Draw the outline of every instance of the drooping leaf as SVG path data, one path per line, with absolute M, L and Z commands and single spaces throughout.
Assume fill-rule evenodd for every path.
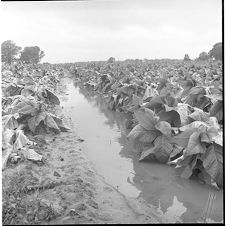
M 155 130 L 155 126 L 159 118 L 157 117 L 153 111 L 147 108 L 146 108 L 142 107 L 144 108 L 139 108 L 138 110 L 134 112 L 136 118 L 141 126 L 143 126 L 145 129 L 150 130 Z
M 218 90 L 220 89 L 213 88 L 209 88 L 207 91 L 207 94 L 205 96 L 211 99 L 211 100 L 214 104 L 217 100 L 221 100 L 222 102 L 223 98 L 222 91 Z
M 148 131 L 139 137 L 138 140 L 143 143 L 152 143 L 156 138 L 157 137 L 161 135 L 161 133 L 159 131 L 155 130 L 152 130 Z
M 223 116 L 222 118 L 223 114 L 223 101 L 218 100 L 218 101 L 215 102 L 211 108 L 209 113 L 211 118 L 211 116 L 213 116 L 217 117 L 217 118 L 219 121 L 222 120 Z
M 139 140 L 140 142 L 147 143 L 152 143 L 155 138 L 160 135 L 161 135 L 161 133 L 157 131 L 153 130 L 149 131 L 151 130 L 147 130 L 139 124 L 135 126 L 127 136 L 128 139 L 131 139 L 135 141 Z
M 45 120 L 44 121 L 45 125 L 49 127 L 50 128 L 54 129 L 57 133 L 60 133 L 60 130 L 57 124 L 53 118 L 53 117 L 48 114 L 47 113 Z
M 139 161 L 146 160 L 150 160 L 155 161 L 157 160 L 155 156 L 155 147 L 152 147 L 148 149 L 143 151 L 139 159 Z
M 143 152 L 139 160 L 144 160 L 151 157 L 157 159 L 157 161 L 161 162 L 162 163 L 166 163 L 168 160 L 170 156 L 170 154 L 173 149 L 173 148 L 172 144 L 171 144 L 169 139 L 164 135 L 157 137 L 154 142 L 154 147 L 151 148 Z M 154 157 L 151 156 L 154 155 Z
M 181 154 L 182 156 L 184 148 L 176 144 L 173 144 L 173 149 L 171 153 L 170 154 L 170 159 L 176 158 L 175 157 L 179 154 Z
M 217 135 L 215 136 L 212 135 L 212 140 L 217 144 L 221 146 L 223 146 L 223 135 L 222 131 L 219 131 Z
M 164 135 L 160 136 L 159 136 L 155 139 L 154 144 L 156 148 L 155 149 L 155 155 L 158 161 L 162 163 L 166 163 L 168 160 L 173 149 L 173 147 L 169 138 Z
M 211 127 L 217 130 L 221 129 L 220 128 L 220 126 L 216 117 L 209 117 L 207 121 L 205 122 L 209 127 L 210 129 Z
M 187 125 L 180 127 L 180 131 L 184 131 L 188 129 L 196 129 L 202 131 L 207 131 L 205 130 L 209 128 L 209 125 L 206 123 L 202 121 L 195 121 Z
M 189 120 L 190 123 L 194 121 L 201 121 L 205 122 L 209 119 L 209 115 L 205 112 L 200 109 L 193 112 L 193 113 L 188 116 Z
M 13 147 L 11 146 L 9 147 L 2 152 L 2 170 L 4 170 L 6 168 L 8 160 L 10 156 L 10 155 L 13 151 Z
M 206 132 L 201 132 L 200 135 L 200 141 L 203 142 L 208 143 L 212 143 L 212 137 L 210 136 L 211 135 Z
M 28 88 L 24 88 L 23 90 L 22 88 L 21 94 L 22 96 L 27 97 L 33 95 L 34 95 L 34 91 Z
M 14 144 L 14 148 L 16 149 L 20 149 L 27 145 L 29 142 L 29 140 L 25 135 L 23 130 L 18 130 L 17 128 L 16 135 L 16 139 Z
M 155 126 L 155 128 L 161 132 L 163 134 L 167 136 L 171 136 L 172 134 L 172 130 L 171 125 L 167 122 L 163 121 L 159 121 Z
M 157 90 L 149 86 L 147 86 L 143 97 L 143 100 L 145 100 L 150 97 L 154 97 L 158 95 Z
M 184 167 L 182 171 L 180 176 L 183 178 L 188 179 L 192 176 L 193 170 L 191 166 L 189 165 L 188 165 Z
M 157 113 L 157 117 L 158 116 L 160 121 L 165 121 L 169 123 L 170 123 L 171 126 L 176 127 L 180 127 L 181 125 L 180 114 L 179 116 L 178 112 L 174 111 L 175 110 L 166 112 L 165 109 L 162 110 Z
M 15 131 L 11 129 L 6 128 L 8 129 L 5 129 L 2 133 L 2 148 L 5 149 L 6 149 L 13 144 L 13 137 L 15 133 Z
M 70 130 L 70 128 L 66 126 L 62 119 L 61 119 L 58 117 L 54 115 L 49 113 L 49 115 L 53 118 L 57 125 L 60 129 L 62 132 L 68 132 L 66 131 Z
M 10 84 L 12 85 L 10 85 L 3 91 L 5 92 L 7 96 L 11 96 L 20 95 L 21 91 L 23 88 L 23 86 L 21 86 Z
M 15 103 L 15 104 L 12 111 L 14 113 L 18 113 L 26 115 L 35 115 L 39 107 L 39 104 L 34 100 L 26 98 L 22 96 L 21 97 L 23 98 L 20 98 L 19 102 Z
M 152 98 L 151 99 L 148 103 L 144 104 L 144 107 L 148 108 L 149 109 L 150 109 L 156 113 L 157 113 L 162 110 L 163 110 L 163 107 L 164 103 L 161 96 L 157 96 Z
M 137 110 L 143 103 L 142 99 L 138 96 L 134 94 L 132 96 L 132 103 L 130 105 L 126 106 L 125 107 L 126 110 L 133 112 Z
M 198 86 L 191 88 L 187 97 L 186 98 L 186 99 L 184 103 L 188 104 L 193 107 L 198 107 L 196 108 L 204 109 L 208 103 L 210 99 L 205 96 L 206 92 L 204 88 L 202 87 L 196 87 Z
M 182 147 L 185 148 L 187 147 L 190 137 L 194 132 L 198 130 L 197 128 L 189 128 L 183 131 L 179 134 L 173 137 L 173 142 Z
M 138 96 L 134 94 L 133 93 L 132 100 L 132 104 L 135 106 L 141 106 L 143 103 L 142 99 Z
M 60 100 L 59 99 L 54 93 L 47 89 L 46 88 L 46 92 L 48 101 L 56 105 L 59 105 L 60 104 Z
M 34 162 L 41 161 L 42 161 L 43 156 L 34 151 L 33 149 L 26 148 L 22 150 L 22 152 L 25 158 L 29 160 L 36 161 Z
M 223 149 L 218 145 L 211 145 L 206 151 L 206 152 L 202 157 L 203 162 L 203 166 L 208 174 L 209 174 L 214 181 L 216 181 L 222 188 L 223 180 L 223 165 L 222 167 L 223 161 Z
M 190 137 L 188 143 L 186 150 L 185 148 L 184 156 L 186 156 L 198 154 L 200 153 L 201 154 L 205 153 L 205 147 L 200 141 L 200 132 L 194 132 Z
M 139 124 L 135 126 L 130 132 L 127 136 L 128 139 L 130 139 L 134 140 L 138 138 L 147 132 L 147 131 L 144 127 Z
M 27 120 L 28 122 L 29 129 L 33 132 L 35 132 L 36 127 L 40 124 L 41 121 L 45 121 L 44 120 L 46 117 L 46 112 L 42 111 L 40 112 L 38 112 L 38 114 L 34 116 L 33 116 Z
M 14 130 L 14 129 L 18 128 L 18 123 L 17 119 L 19 116 L 19 114 L 17 113 L 14 114 L 6 115 L 2 117 L 2 122 L 3 130 L 8 129 Z
M 188 120 L 188 116 L 190 113 L 190 106 L 187 104 L 182 103 L 178 103 L 176 107 L 171 107 L 167 105 L 164 105 L 165 109 L 166 112 L 171 111 L 176 111 L 180 116 L 181 126 L 182 126 L 186 125 Z

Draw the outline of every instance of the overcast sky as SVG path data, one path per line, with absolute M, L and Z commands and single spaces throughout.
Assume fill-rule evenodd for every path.
M 21 47 L 38 45 L 45 52 L 45 56 L 42 61 L 52 63 L 81 61 L 106 60 L 113 55 L 117 60 L 132 59 L 137 59 L 174 58 L 182 59 L 187 52 L 191 58 L 196 58 L 201 51 L 209 51 L 215 43 L 222 41 L 222 4 L 221 0 L 91 0 L 84 1 L 36 2 L 1 2 L 1 42 L 8 40 L 12 40 Z

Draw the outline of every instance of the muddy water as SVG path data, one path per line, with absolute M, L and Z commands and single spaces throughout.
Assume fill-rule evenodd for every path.
M 200 184 L 195 180 L 188 180 L 180 178 L 176 173 L 173 167 L 157 163 L 139 162 L 138 155 L 132 145 L 127 141 L 126 136 L 128 132 L 123 126 L 128 115 L 111 111 L 107 108 L 106 103 L 101 97 L 87 92 L 83 89 L 73 84 L 71 80 L 67 79 L 65 80 L 67 96 L 61 99 L 62 105 L 75 124 L 78 134 L 85 140 L 84 145 L 86 154 L 92 162 L 98 173 L 104 177 L 105 181 L 112 185 L 127 197 L 143 198 L 147 202 L 155 206 L 166 218 L 168 222 L 200 222 L 203 217 L 213 222 L 221 222 L 223 219 L 223 190 L 219 191 L 209 186 Z M 208 198 L 211 193 L 215 195 L 212 208 L 207 211 Z

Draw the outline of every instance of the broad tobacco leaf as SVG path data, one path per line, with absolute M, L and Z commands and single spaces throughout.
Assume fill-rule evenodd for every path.
M 194 121 L 201 121 L 205 122 L 208 121 L 209 118 L 209 114 L 205 112 L 200 109 L 196 108 L 194 112 L 188 116 L 188 118 L 190 123 Z
M 168 122 L 164 121 L 159 121 L 155 126 L 155 128 L 161 132 L 163 134 L 170 137 L 172 134 L 172 130 L 171 126 Z
M 38 114 L 34 116 L 33 116 L 27 120 L 28 122 L 29 129 L 34 133 L 36 128 L 40 123 L 41 121 L 45 121 L 43 120 L 45 119 L 47 114 L 45 113 L 47 112 L 42 111 L 40 112 L 38 112 Z
M 171 126 L 176 127 L 180 127 L 181 125 L 180 114 L 179 116 L 178 112 L 174 111 L 175 110 L 166 112 L 165 109 L 162 110 L 157 113 L 157 115 L 159 118 L 159 120 L 164 121 L 165 121 L 171 124 Z
M 23 90 L 22 88 L 21 95 L 25 97 L 30 97 L 28 96 L 34 95 L 34 90 L 33 90 L 29 88 L 24 88 Z
M 48 114 L 53 118 L 57 125 L 60 129 L 62 132 L 68 132 L 66 131 L 70 130 L 70 128 L 66 126 L 62 119 L 50 113 Z
M 29 142 L 29 140 L 25 135 L 23 130 L 17 130 L 16 133 L 16 139 L 14 144 L 14 148 L 17 150 L 18 149 L 20 149 L 27 145 Z
M 13 130 L 17 128 L 18 128 L 18 124 L 17 120 L 19 116 L 19 114 L 18 113 L 14 113 L 16 114 L 4 115 L 2 118 L 2 122 L 3 130 L 9 129 Z
M 184 156 L 186 157 L 190 155 L 201 154 L 205 153 L 205 149 L 206 149 L 204 144 L 201 143 L 200 138 L 200 132 L 194 132 L 190 137 L 188 143 L 188 144 L 184 152 Z
M 185 157 L 184 156 L 177 161 L 176 171 L 179 172 L 181 177 L 187 179 L 191 177 L 193 173 L 193 171 L 196 165 L 197 159 L 197 155 L 195 156 L 191 156 L 193 155 Z
M 21 91 L 23 88 L 23 86 L 20 86 L 12 84 L 8 86 L 4 91 L 5 92 L 7 96 L 11 96 L 20 95 Z
M 210 110 L 209 115 L 210 113 L 210 117 L 213 116 L 217 117 L 218 121 L 221 121 L 223 118 L 223 101 L 219 100 L 217 100 L 213 105 Z
M 39 105 L 35 100 L 26 98 L 26 97 L 21 96 L 19 100 L 18 100 L 13 103 L 13 107 L 12 112 L 15 113 L 19 113 L 25 115 L 35 115 L 38 109 L 39 109 Z
M 205 170 L 217 184 L 220 187 L 224 186 L 223 185 L 223 148 L 218 145 L 214 144 L 209 147 L 206 152 L 201 158 L 203 162 L 203 166 Z
M 6 150 L 5 149 L 2 153 L 2 170 L 4 170 L 6 168 L 8 160 L 10 156 L 13 151 L 13 146 L 8 147 Z
M 223 146 L 223 135 L 222 131 L 219 131 L 217 135 L 213 136 L 215 135 L 212 135 L 212 140 L 217 144 L 221 146 Z
M 211 100 L 214 104 L 217 100 L 221 100 L 222 102 L 223 98 L 222 91 L 218 90 L 220 89 L 212 88 L 208 88 L 207 86 L 206 90 L 207 94 L 205 96 L 211 99 Z
M 147 130 L 155 130 L 155 126 L 157 123 L 159 119 L 159 117 L 157 117 L 153 111 L 147 108 L 143 107 L 141 108 L 140 108 L 136 111 L 134 113 L 136 118 L 141 126 L 142 126 Z
M 173 149 L 171 153 L 170 154 L 170 159 L 174 160 L 175 158 L 178 154 L 182 155 L 183 153 L 184 148 L 176 144 L 173 144 Z
M 23 148 L 22 151 L 23 154 L 26 159 L 31 160 L 36 162 L 38 161 L 42 161 L 43 156 L 39 154 L 32 149 L 27 148 Z
M 158 94 L 157 90 L 149 86 L 147 86 L 143 97 L 143 100 L 145 100 L 150 97 L 154 97 L 158 95 Z
M 50 90 L 46 89 L 47 98 L 49 102 L 55 104 L 56 105 L 60 105 L 60 101 L 58 97 L 52 92 Z
M 187 129 L 183 131 L 179 134 L 173 137 L 173 142 L 178 145 L 184 148 L 186 148 L 188 144 L 190 137 L 195 131 L 199 131 L 198 130 L 197 128 L 187 128 Z
M 180 116 L 181 126 L 183 126 L 187 124 L 188 120 L 188 115 L 189 115 L 191 110 L 191 106 L 190 106 L 187 104 L 182 103 L 178 103 L 177 106 L 173 107 L 171 107 L 165 104 L 164 107 L 165 105 L 165 110 L 166 112 L 171 111 L 176 111 Z
M 151 99 L 148 103 L 144 104 L 144 107 L 148 108 L 149 109 L 150 109 L 156 113 L 157 113 L 162 110 L 163 110 L 163 107 L 164 103 L 161 96 L 157 96 L 152 98 Z
M 54 131 L 57 131 L 55 132 L 60 133 L 60 130 L 57 124 L 53 118 L 50 114 L 47 114 L 44 121 L 44 124 L 50 128 L 54 129 Z
M 12 145 L 13 139 L 13 135 L 14 137 L 15 131 L 11 129 L 6 128 L 8 129 L 5 129 L 2 133 L 2 147 L 3 149 L 7 149 L 8 147 Z
M 126 110 L 133 112 L 139 109 L 140 107 L 141 105 L 142 107 L 143 102 L 141 98 L 138 96 L 134 94 L 132 96 L 132 103 L 129 105 L 124 107 L 128 109 Z
M 189 106 L 197 107 L 201 109 L 204 109 L 207 105 L 209 103 L 209 99 L 205 96 L 206 92 L 204 88 L 202 87 L 195 87 L 191 88 L 187 97 L 184 103 L 191 105 Z
M 206 123 L 202 121 L 195 121 L 187 125 L 180 127 L 180 131 L 184 131 L 188 129 L 197 129 L 201 131 L 205 131 L 208 127 L 209 129 L 209 125 Z
M 139 124 L 135 126 L 127 136 L 128 139 L 131 139 L 135 141 L 138 140 L 141 142 L 146 143 L 152 143 L 157 136 L 161 135 L 162 134 L 157 131 L 153 130 L 149 131 L 151 130 L 146 130 L 144 127 Z
M 144 160 L 150 158 L 153 154 L 154 156 L 154 158 L 158 159 L 156 160 L 162 163 L 166 163 L 168 160 L 173 149 L 173 147 L 169 138 L 164 135 L 161 135 L 156 138 L 154 142 L 154 147 L 152 147 L 149 149 L 143 152 L 139 160 Z

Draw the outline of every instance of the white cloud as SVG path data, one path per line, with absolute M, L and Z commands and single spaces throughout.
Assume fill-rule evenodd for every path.
M 46 55 L 42 61 L 57 62 L 72 62 L 82 60 L 104 60 L 112 56 L 118 59 L 135 58 L 182 58 L 186 52 L 193 58 L 197 57 L 200 52 L 210 50 L 214 43 L 221 41 L 221 0 L 146 0 L 97 0 L 95 1 L 63 2 L 5 2 L 1 4 L 1 19 L 2 23 L 1 30 L 1 41 L 11 39 L 21 46 L 25 46 L 38 45 L 44 50 Z

